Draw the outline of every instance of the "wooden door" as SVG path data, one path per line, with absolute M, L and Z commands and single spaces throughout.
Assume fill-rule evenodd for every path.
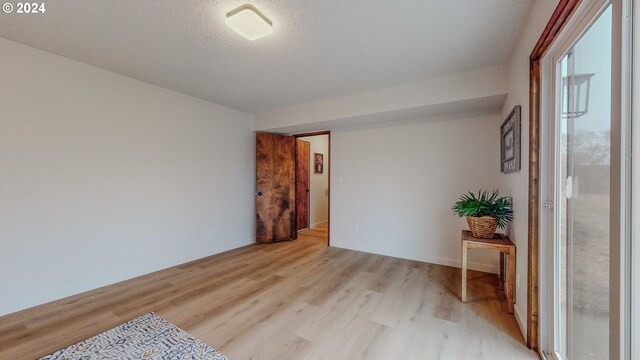
M 297 225 L 297 230 L 309 228 L 309 185 L 310 149 L 310 143 L 302 140 L 296 140 L 297 144 L 297 151 L 296 155 L 297 159 L 296 164 L 296 203 Z
M 295 239 L 297 235 L 295 211 L 295 164 L 296 142 L 294 137 L 264 133 L 258 133 L 256 138 L 256 243 L 269 243 Z

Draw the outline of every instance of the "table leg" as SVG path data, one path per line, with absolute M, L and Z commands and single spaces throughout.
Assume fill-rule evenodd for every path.
M 499 288 L 500 290 L 504 290 L 505 272 L 504 273 L 505 258 L 504 260 L 505 254 L 501 251 L 499 252 L 500 260 L 499 279 Z
M 515 248 L 510 248 L 508 262 L 508 276 L 507 288 L 508 313 L 514 313 L 514 301 L 515 283 L 516 263 L 516 259 Z
M 461 298 L 462 302 L 466 302 L 467 300 L 467 253 L 468 251 L 466 243 L 463 240 L 462 245 L 462 285 Z

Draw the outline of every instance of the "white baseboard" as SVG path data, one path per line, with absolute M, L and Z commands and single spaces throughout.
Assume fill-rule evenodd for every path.
M 76 282 L 63 287 L 52 289 L 45 289 L 41 292 L 25 297 L 14 299 L 3 299 L 0 303 L 0 316 L 6 315 L 40 305 L 103 287 L 182 264 L 255 243 L 254 239 L 226 243 L 219 245 L 212 249 L 203 250 L 193 254 L 169 260 L 162 261 L 156 264 L 132 268 L 127 271 L 122 271 L 97 278 Z
M 526 342 L 527 336 L 527 334 L 526 319 L 521 318 L 521 317 L 518 311 L 518 307 L 514 305 L 514 316 L 519 327 Z
M 310 225 L 310 228 L 314 228 L 320 225 L 324 224 L 328 222 L 328 220 L 323 220 L 325 221 L 321 221 Z
M 359 251 L 381 255 L 390 256 L 405 259 L 419 261 L 434 264 L 461 268 L 461 258 L 454 259 L 439 257 L 434 257 L 421 254 L 409 253 L 376 247 L 362 245 L 348 242 L 332 241 L 330 246 L 352 250 Z M 499 266 L 490 264 L 474 262 L 468 262 L 468 269 L 494 274 L 498 274 L 499 270 Z

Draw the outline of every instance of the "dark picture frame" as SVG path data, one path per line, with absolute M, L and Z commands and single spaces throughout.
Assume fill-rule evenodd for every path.
M 323 167 L 324 163 L 323 158 L 323 154 L 321 153 L 314 153 L 314 173 L 317 174 L 322 174 L 323 172 Z
M 507 173 L 515 172 L 521 170 L 521 109 L 520 105 L 516 105 L 502 124 L 500 128 L 501 160 L 501 173 Z

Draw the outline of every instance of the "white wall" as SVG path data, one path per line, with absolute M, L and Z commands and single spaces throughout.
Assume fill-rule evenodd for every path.
M 303 137 L 299 139 L 310 143 L 310 215 L 310 225 L 312 228 L 328 221 L 328 205 L 329 195 L 327 190 L 329 185 L 329 164 L 328 141 L 328 135 L 315 135 L 317 136 Z M 314 173 L 314 153 L 319 153 L 323 154 L 324 170 L 321 174 Z
M 516 292 L 516 303 L 515 307 L 516 317 L 524 334 L 526 330 L 527 306 L 528 230 L 528 193 L 529 131 L 529 56 L 558 3 L 557 0 L 534 1 L 529 15 L 518 41 L 508 67 L 508 96 L 503 108 L 502 116 L 506 118 L 515 105 L 521 105 L 522 170 L 516 173 L 505 174 L 501 175 L 500 188 L 505 194 L 513 197 L 514 207 L 514 220 L 508 234 L 517 247 L 517 260 L 516 269 L 519 280 L 519 286 Z
M 0 38 L 0 221 L 0 315 L 157 270 L 253 242 L 254 133 L 253 116 L 141 82 Z
M 467 225 L 451 213 L 451 207 L 461 194 L 481 188 L 491 190 L 499 186 L 499 136 L 500 114 L 480 116 L 464 116 L 442 119 L 423 119 L 332 131 L 331 144 L 332 159 L 331 184 L 331 242 L 333 246 L 452 266 L 460 266 L 460 229 Z M 494 252 L 477 251 L 470 253 L 470 268 L 497 273 L 498 255 Z

